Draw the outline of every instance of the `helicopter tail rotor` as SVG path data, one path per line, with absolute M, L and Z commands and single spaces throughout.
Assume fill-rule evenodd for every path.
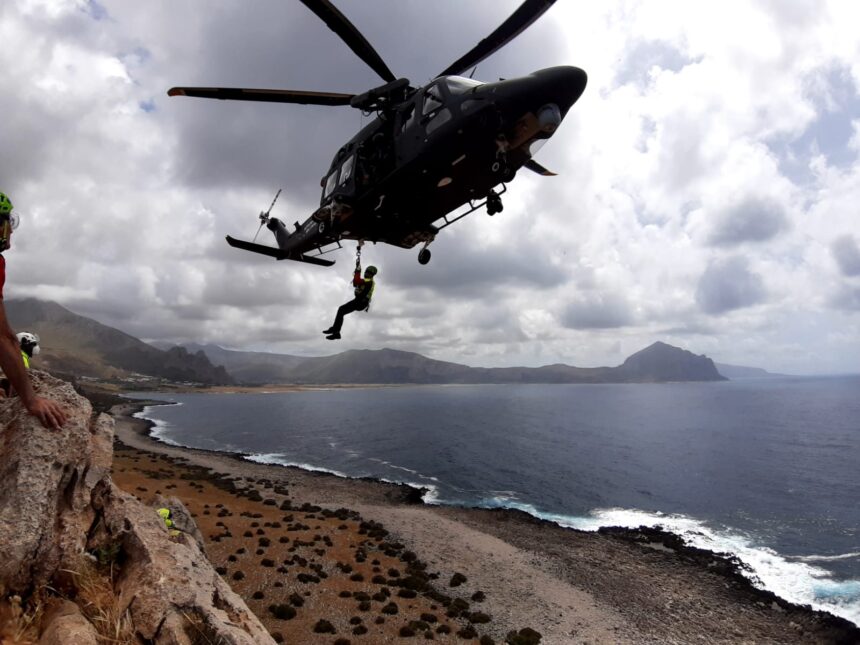
M 274 198 L 267 211 L 261 212 L 258 217 L 260 222 L 260 224 L 253 238 L 252 243 L 256 242 L 257 237 L 262 227 L 268 223 L 270 218 L 270 213 L 283 189 L 278 189 L 278 190 Z

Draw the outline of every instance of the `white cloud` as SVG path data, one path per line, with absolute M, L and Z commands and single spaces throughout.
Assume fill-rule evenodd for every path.
M 430 265 L 418 267 L 414 252 L 376 245 L 365 249 L 365 259 L 380 266 L 379 289 L 372 313 L 351 315 L 340 344 L 326 342 L 319 333 L 350 294 L 351 247 L 337 255 L 338 265 L 328 270 L 252 256 L 227 247 L 222 236 L 253 237 L 257 216 L 280 186 L 285 189 L 273 213 L 288 222 L 304 218 L 318 202 L 318 182 L 336 148 L 362 126 L 362 116 L 348 109 L 210 102 L 165 97 L 170 85 L 235 85 L 358 92 L 380 81 L 300 3 L 263 0 L 251 12 L 234 0 L 207 9 L 160 0 L 151 3 L 12 0 L 0 8 L 0 79 L 16 91 L 0 93 L 0 182 L 25 217 L 8 254 L 7 296 L 39 295 L 148 339 L 216 341 L 225 345 L 313 355 L 354 347 L 391 346 L 482 366 L 564 362 L 580 365 L 614 364 L 658 338 L 725 360 L 791 371 L 856 371 L 860 347 L 860 312 L 853 306 L 857 286 L 849 240 L 860 240 L 856 204 L 860 203 L 860 172 L 857 160 L 860 74 L 859 8 L 847 2 L 730 2 L 712 6 L 682 2 L 559 3 L 506 49 L 479 65 L 476 76 L 490 80 L 557 64 L 577 64 L 589 73 L 589 87 L 538 159 L 561 175 L 548 179 L 521 172 L 505 196 L 505 212 L 492 218 L 477 212 L 438 236 Z M 420 32 L 390 32 L 376 4 L 342 0 L 341 5 L 395 71 L 421 83 L 486 35 L 520 4 L 518 0 L 453 3 L 448 11 L 398 3 L 396 19 L 424 25 Z M 832 118 L 849 134 L 833 137 Z

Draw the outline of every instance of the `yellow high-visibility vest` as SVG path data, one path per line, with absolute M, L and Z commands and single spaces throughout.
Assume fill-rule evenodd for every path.
M 23 363 L 26 369 L 29 369 L 30 365 L 30 360 L 28 355 L 22 350 L 21 352 Z

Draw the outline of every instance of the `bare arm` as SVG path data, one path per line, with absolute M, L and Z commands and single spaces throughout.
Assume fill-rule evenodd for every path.
M 60 428 L 66 420 L 66 416 L 61 406 L 53 401 L 37 396 L 34 391 L 22 360 L 20 346 L 14 332 L 9 325 L 5 311 L 5 307 L 0 300 L 0 365 L 28 412 L 39 418 L 44 427 Z

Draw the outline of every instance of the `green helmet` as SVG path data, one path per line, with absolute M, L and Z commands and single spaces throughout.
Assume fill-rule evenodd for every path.
M 365 275 L 372 276 L 376 275 L 378 273 L 378 269 L 374 266 L 370 265 L 372 266 L 368 266 L 365 270 Z
M 0 192 L 0 216 L 10 214 L 13 209 L 13 204 L 5 193 Z

